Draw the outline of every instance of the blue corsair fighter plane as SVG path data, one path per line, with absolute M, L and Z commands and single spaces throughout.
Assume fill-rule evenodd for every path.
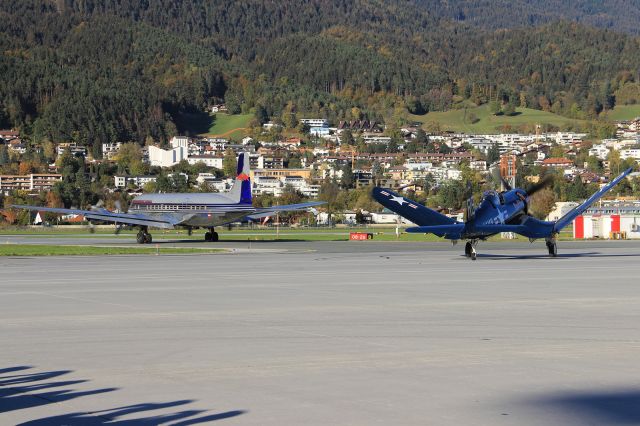
M 417 225 L 406 229 L 408 233 L 431 233 L 450 240 L 455 243 L 459 240 L 467 240 L 465 247 L 465 255 L 473 260 L 476 259 L 476 246 L 479 240 L 484 240 L 493 235 L 503 232 L 517 233 L 533 241 L 544 237 L 550 257 L 555 257 L 557 253 L 556 237 L 559 232 L 629 174 L 633 170 L 629 168 L 590 197 L 583 203 L 572 210 L 555 222 L 541 221 L 528 214 L 529 197 L 545 186 L 549 182 L 543 181 L 527 191 L 519 188 L 512 189 L 504 180 L 506 191 L 501 192 L 491 191 L 485 192 L 479 205 L 474 210 L 471 199 L 467 203 L 466 222 L 459 222 L 385 188 L 375 187 L 372 196 L 382 205 Z
M 148 230 L 149 228 L 172 229 L 181 227 L 188 229 L 190 235 L 193 228 L 206 228 L 210 231 L 205 233 L 205 241 L 218 241 L 218 233 L 214 231 L 214 227 L 248 219 L 256 219 L 273 215 L 277 212 L 301 210 L 308 210 L 325 202 L 311 202 L 263 208 L 252 207 L 249 155 L 241 152 L 238 158 L 237 176 L 231 189 L 226 193 L 169 193 L 143 194 L 133 200 L 127 213 L 115 212 L 100 208 L 86 210 L 42 207 L 23 205 L 14 205 L 10 207 L 64 214 L 82 214 L 88 221 L 108 222 L 115 223 L 117 233 L 122 225 L 138 227 L 137 242 L 141 244 L 153 242 Z

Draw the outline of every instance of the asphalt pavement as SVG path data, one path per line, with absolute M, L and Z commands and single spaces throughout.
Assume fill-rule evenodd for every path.
M 559 258 L 548 258 L 544 243 L 512 242 L 479 243 L 477 262 L 462 257 L 463 247 L 440 243 L 321 242 L 253 242 L 219 242 L 230 250 L 227 254 L 84 257 L 0 257 L 0 424 L 65 425 L 137 424 L 340 425 L 400 424 L 405 425 L 619 425 L 640 424 L 640 378 L 637 365 L 640 353 L 640 242 L 559 242 Z M 0 236 L 0 243 L 93 244 L 132 244 L 130 238 Z M 190 246 L 203 243 L 172 241 L 163 244 Z

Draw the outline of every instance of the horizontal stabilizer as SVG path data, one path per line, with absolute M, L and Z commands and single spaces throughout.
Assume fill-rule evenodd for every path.
M 313 207 L 325 204 L 327 203 L 320 201 L 316 201 L 314 202 L 308 202 L 302 203 L 268 207 L 257 209 L 255 212 L 248 216 L 249 219 L 255 220 L 274 215 L 279 212 L 295 211 L 306 210 L 316 210 Z
M 385 188 L 375 187 L 372 192 L 374 199 L 388 209 L 419 226 L 446 225 L 450 225 L 456 223 L 454 219 L 437 212 L 409 199 L 405 198 L 389 189 Z
M 262 210 L 271 212 L 282 211 L 287 211 L 302 210 L 321 205 L 326 204 L 326 202 L 320 201 L 315 201 L 313 202 L 308 202 L 302 203 L 277 206 L 266 207 L 258 210 L 258 212 L 262 211 Z
M 292 204 L 288 205 L 276 206 L 267 207 L 258 209 L 253 213 L 246 218 L 253 220 L 256 220 L 272 216 L 280 212 L 295 211 L 305 210 L 314 212 L 315 215 L 317 212 L 313 207 L 321 205 L 327 203 L 323 202 L 306 202 L 304 203 Z
M 578 216 L 588 209 L 592 204 L 603 196 L 623 179 L 632 172 L 633 168 L 629 168 L 590 197 L 583 203 L 573 209 L 558 220 L 553 227 L 554 232 L 558 232 L 573 221 Z

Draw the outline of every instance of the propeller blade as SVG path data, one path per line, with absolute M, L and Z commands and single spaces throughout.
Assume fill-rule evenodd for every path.
M 471 182 L 467 180 L 464 196 L 466 200 L 465 205 L 464 220 L 467 221 L 471 220 L 474 215 L 475 209 L 473 195 L 473 188 Z
M 512 188 L 508 181 L 503 177 L 500 174 L 500 179 L 506 191 L 508 191 L 512 190 Z
M 527 189 L 526 192 L 527 196 L 530 196 L 553 183 L 553 177 L 548 175 L 544 177 L 544 178 Z

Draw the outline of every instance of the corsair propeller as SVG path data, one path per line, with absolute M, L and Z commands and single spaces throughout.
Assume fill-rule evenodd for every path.
M 528 200 L 531 196 L 553 183 L 553 176 L 547 175 L 536 183 L 529 187 L 525 190 L 526 198 L 523 200 L 524 204 L 524 213 L 528 215 L 528 204 L 529 206 Z
M 553 183 L 553 177 L 549 175 L 547 175 L 544 177 L 536 183 L 526 189 L 525 191 L 528 197 L 543 189 Z

